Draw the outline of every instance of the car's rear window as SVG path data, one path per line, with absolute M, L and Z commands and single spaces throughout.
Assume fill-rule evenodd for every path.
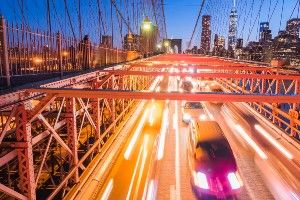
M 201 148 L 208 156 L 211 160 L 230 159 L 234 156 L 233 155 L 231 149 L 229 145 L 226 141 L 222 140 L 218 140 L 220 141 L 212 141 L 198 142 L 197 144 L 197 148 Z
M 186 102 L 184 108 L 189 109 L 203 109 L 203 105 L 199 102 Z

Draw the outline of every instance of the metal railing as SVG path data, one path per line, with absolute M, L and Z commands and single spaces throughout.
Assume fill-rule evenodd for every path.
M 31 82 L 53 77 L 58 76 L 62 76 L 67 73 L 91 69 L 128 61 L 139 57 L 138 53 L 134 53 L 129 55 L 127 51 L 122 50 L 115 48 L 110 48 L 104 45 L 92 43 L 87 35 L 81 40 L 64 36 L 60 33 L 51 33 L 38 30 L 31 30 L 27 27 L 21 25 L 7 23 L 4 18 L 0 16 L 0 53 L 1 57 L 0 62 L 0 88 L 8 87 L 18 85 L 29 81 Z M 30 80 L 27 79 L 31 76 Z M 26 79 L 25 81 L 21 78 Z

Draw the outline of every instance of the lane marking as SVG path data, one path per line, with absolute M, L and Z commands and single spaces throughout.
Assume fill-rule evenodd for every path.
M 108 200 L 110 194 L 113 188 L 113 179 L 110 179 L 110 180 L 101 198 L 101 200 Z

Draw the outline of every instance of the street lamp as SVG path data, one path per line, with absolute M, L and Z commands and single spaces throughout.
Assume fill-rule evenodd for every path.
M 161 50 L 162 46 L 161 42 L 160 44 L 159 42 L 156 47 L 157 47 L 158 50 Z
M 164 45 L 166 48 L 170 46 L 170 43 L 167 39 L 164 43 Z

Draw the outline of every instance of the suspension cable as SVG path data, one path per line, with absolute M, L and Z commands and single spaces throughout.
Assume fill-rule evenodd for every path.
M 197 19 L 192 33 L 190 40 L 188 44 L 188 50 L 190 47 L 194 36 L 199 20 L 201 15 L 205 2 L 205 0 L 202 0 L 202 3 L 200 9 L 198 13 Z

